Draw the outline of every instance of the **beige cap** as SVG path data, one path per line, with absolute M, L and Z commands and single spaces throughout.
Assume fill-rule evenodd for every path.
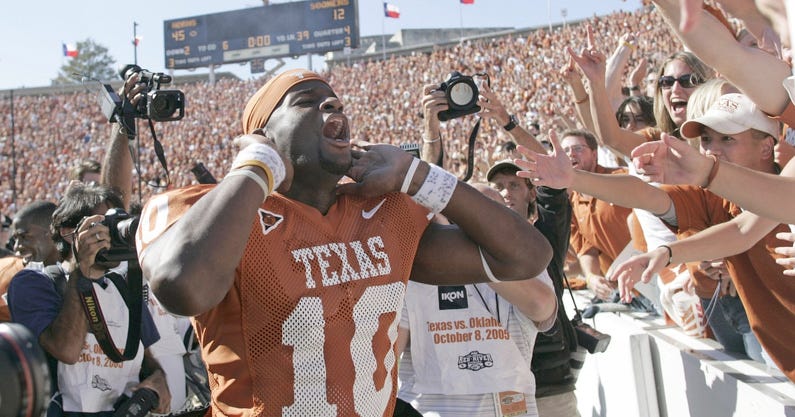
M 750 129 L 754 129 L 768 134 L 777 139 L 779 129 L 778 122 L 770 118 L 758 108 L 756 104 L 743 94 L 731 93 L 722 96 L 700 117 L 685 122 L 680 129 L 682 136 L 688 138 L 697 138 L 702 134 L 704 127 L 708 127 L 722 134 L 731 135 L 741 133 Z

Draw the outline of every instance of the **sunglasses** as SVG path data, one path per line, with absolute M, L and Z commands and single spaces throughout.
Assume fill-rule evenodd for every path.
M 663 76 L 658 79 L 658 86 L 663 89 L 667 89 L 672 88 L 675 83 L 679 82 L 680 86 L 684 88 L 692 88 L 702 83 L 703 82 L 697 75 L 693 74 L 684 74 L 679 77 L 667 76 Z

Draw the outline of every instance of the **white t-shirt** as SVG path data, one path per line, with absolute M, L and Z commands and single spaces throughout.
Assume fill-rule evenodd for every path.
M 411 403 L 419 412 L 437 416 L 501 416 L 499 402 L 523 401 L 526 411 L 519 416 L 536 416 L 535 395 L 535 381 L 530 367 L 533 347 L 538 330 L 532 321 L 499 296 L 486 284 L 441 287 L 409 282 L 400 325 L 410 330 L 410 344 L 403 353 L 399 368 L 399 398 Z M 539 278 L 552 288 L 551 278 L 545 273 Z

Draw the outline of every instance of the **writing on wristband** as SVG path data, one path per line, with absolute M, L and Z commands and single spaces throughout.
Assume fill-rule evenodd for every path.
M 448 204 L 454 192 L 458 182 L 456 176 L 435 165 L 430 165 L 430 169 L 421 187 L 412 197 L 415 202 L 430 210 L 434 214 L 440 213 Z

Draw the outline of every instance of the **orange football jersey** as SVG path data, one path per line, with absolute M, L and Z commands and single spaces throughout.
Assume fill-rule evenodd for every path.
M 234 284 L 221 303 L 193 320 L 210 376 L 214 415 L 388 417 L 392 415 L 397 379 L 393 346 L 397 332 L 397 317 L 420 239 L 428 224 L 427 211 L 404 194 L 391 193 L 375 198 L 340 196 L 325 216 L 312 207 L 276 194 L 267 198 L 257 213 L 243 258 L 238 266 Z M 149 201 L 142 215 L 137 237 L 140 257 L 145 257 L 147 246 L 213 186 L 192 186 L 157 196 Z

